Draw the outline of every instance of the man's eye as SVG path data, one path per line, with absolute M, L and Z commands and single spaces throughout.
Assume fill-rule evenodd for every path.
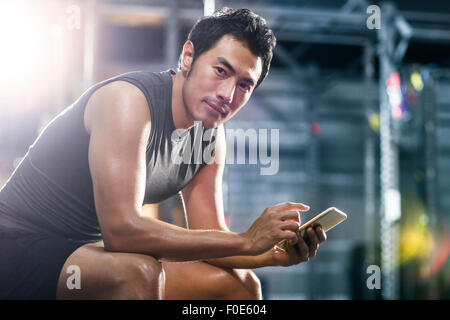
M 241 83 L 240 85 L 242 89 L 246 90 L 246 91 L 250 89 L 250 86 L 244 83 Z
M 217 72 L 222 75 L 226 74 L 225 70 L 224 69 L 220 67 L 216 67 Z

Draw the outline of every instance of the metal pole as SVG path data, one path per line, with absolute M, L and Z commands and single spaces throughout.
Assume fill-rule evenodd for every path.
M 96 23 L 97 5 L 96 0 L 89 0 L 84 7 L 84 13 L 85 11 L 84 20 L 84 45 L 83 78 L 83 84 L 85 90 L 94 83 L 94 76 L 95 54 L 96 28 Z
M 380 91 L 380 110 L 381 178 L 381 229 L 380 227 L 381 245 L 382 297 L 385 299 L 397 299 L 399 290 L 398 279 L 398 237 L 399 231 L 396 222 L 400 216 L 400 202 L 399 179 L 398 154 L 398 148 L 393 139 L 390 107 L 386 87 L 386 82 L 391 74 L 395 71 L 392 61 L 394 53 L 394 40 L 395 30 L 393 24 L 393 20 L 395 9 L 391 3 L 384 3 L 381 8 L 381 27 L 378 32 L 380 71 L 379 85 Z
M 376 264 L 376 232 L 378 225 L 375 206 L 376 200 L 376 164 L 375 160 L 376 154 L 376 143 L 374 134 L 370 128 L 369 123 L 370 117 L 375 113 L 374 106 L 368 93 L 374 84 L 374 48 L 371 42 L 367 42 L 364 47 L 364 70 L 365 88 L 366 92 L 365 97 L 365 106 L 366 120 L 367 122 L 365 132 L 365 160 L 364 167 L 365 189 L 364 188 L 365 197 L 365 262 L 363 266 L 365 270 L 368 266 Z
M 214 0 L 204 0 L 204 11 L 203 9 L 204 16 L 208 16 L 213 14 L 216 8 L 216 1 Z
M 167 66 L 172 67 L 177 65 L 178 57 L 179 53 L 178 44 L 179 37 L 178 34 L 179 30 L 178 11 L 178 0 L 169 0 L 168 3 L 169 10 L 169 14 L 167 23 L 166 28 L 166 51 L 165 53 Z
M 429 71 L 428 81 L 425 86 L 425 146 L 426 188 L 426 200 L 428 215 L 428 223 L 433 232 L 437 232 L 438 227 L 437 224 L 437 183 L 438 176 L 436 171 L 437 165 L 436 149 L 437 149 L 436 143 L 437 139 L 436 126 L 436 98 L 434 74 Z M 428 298 L 432 299 L 436 299 L 436 293 L 438 290 L 437 276 L 433 275 L 430 282 Z

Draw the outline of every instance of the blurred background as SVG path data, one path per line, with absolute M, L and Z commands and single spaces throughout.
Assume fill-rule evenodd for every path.
M 159 71 L 175 68 L 182 45 L 190 28 L 199 17 L 223 6 L 251 9 L 264 17 L 277 36 L 278 42 L 269 76 L 255 92 L 247 106 L 227 124 L 227 128 L 279 129 L 279 172 L 274 175 L 261 175 L 259 164 L 233 164 L 226 167 L 224 182 L 226 220 L 232 231 L 244 232 L 267 206 L 286 201 L 299 201 L 311 206 L 311 211 L 302 215 L 304 222 L 332 205 L 348 213 L 348 220 L 329 232 L 327 242 L 320 248 L 318 256 L 306 263 L 290 267 L 268 267 L 255 270 L 261 280 L 265 299 L 450 299 L 450 293 L 450 79 L 450 4 L 446 1 L 284 0 L 215 1 L 203 0 L 1 0 L 0 5 L 0 187 L 6 181 L 41 130 L 53 117 L 71 104 L 92 84 L 127 71 Z M 180 199 L 175 196 L 162 203 L 145 207 L 147 214 L 180 225 L 185 225 Z M 369 286 L 376 275 L 370 265 L 381 269 L 381 286 Z

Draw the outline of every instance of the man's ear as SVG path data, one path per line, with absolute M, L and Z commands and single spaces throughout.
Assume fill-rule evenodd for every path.
M 183 74 L 187 77 L 187 76 L 191 69 L 192 64 L 194 57 L 194 44 L 189 40 L 187 41 L 186 41 L 183 47 L 183 50 L 181 60 L 181 70 Z

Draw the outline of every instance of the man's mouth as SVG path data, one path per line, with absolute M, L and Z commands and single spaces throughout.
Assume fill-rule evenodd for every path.
M 219 105 L 207 100 L 204 100 L 204 101 L 208 106 L 219 114 L 223 115 L 221 116 L 226 116 L 228 112 L 225 107 Z

